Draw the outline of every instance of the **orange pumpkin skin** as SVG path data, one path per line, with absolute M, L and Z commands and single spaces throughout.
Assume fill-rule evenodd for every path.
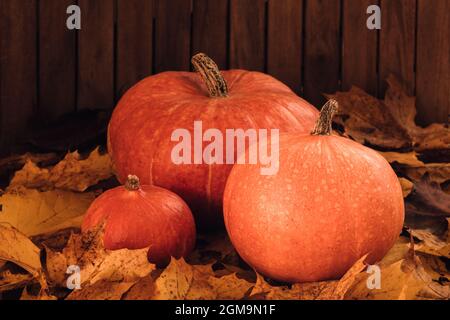
M 259 272 L 274 279 L 294 283 L 338 279 L 360 258 L 369 252 L 367 263 L 374 263 L 380 260 L 393 245 L 401 232 L 404 218 L 404 207 L 401 187 L 395 174 L 385 159 L 376 152 L 348 139 L 335 136 L 308 136 L 288 135 L 280 138 L 280 171 L 274 176 L 261 176 L 257 165 L 236 165 L 229 176 L 224 195 L 224 217 L 227 230 L 233 244 L 242 258 Z
M 223 224 L 222 209 L 223 190 L 232 165 L 220 164 L 187 164 L 175 165 L 171 159 L 171 151 L 179 142 L 171 141 L 172 132 L 176 129 L 185 128 L 193 135 L 194 121 L 202 121 L 203 132 L 211 128 L 217 128 L 225 135 L 225 129 L 280 129 L 280 132 L 310 132 L 318 115 L 318 111 L 308 103 L 297 96 L 284 84 L 265 74 L 240 70 L 230 70 L 222 73 L 228 84 L 229 92 L 228 97 L 211 98 L 199 75 L 191 72 L 166 72 L 144 79 L 126 93 L 115 109 L 108 130 L 109 150 L 115 166 L 119 180 L 123 182 L 127 175 L 131 173 L 138 175 L 144 184 L 154 184 L 175 192 L 185 200 L 195 215 L 197 226 L 203 230 L 213 228 Z M 202 143 L 204 148 L 209 143 Z
M 164 264 L 168 262 L 171 256 L 178 258 L 185 257 L 194 249 L 196 234 L 194 219 L 190 210 L 183 200 L 175 194 L 162 188 L 154 186 L 142 186 L 137 190 L 129 190 L 122 186 L 107 191 L 95 200 L 88 210 L 82 224 L 82 232 L 85 232 L 105 223 L 103 240 L 104 246 L 107 250 L 130 249 L 139 249 L 150 247 L 148 254 L 149 261 L 158 264 Z

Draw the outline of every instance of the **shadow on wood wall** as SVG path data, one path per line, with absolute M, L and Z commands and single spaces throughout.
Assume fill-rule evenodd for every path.
M 320 106 L 324 100 L 322 93 L 330 93 L 356 85 L 375 95 L 382 96 L 385 89 L 384 80 L 390 72 L 403 80 L 410 94 L 417 94 L 419 123 L 447 122 L 450 109 L 450 0 L 105 0 L 1 0 L 0 5 L 0 144 L 4 152 L 26 135 L 31 124 L 46 124 L 62 115 L 86 109 L 111 109 L 126 90 L 143 77 L 167 70 L 190 70 L 190 55 L 202 51 L 213 57 L 221 68 L 240 68 L 267 72 L 289 85 L 293 90 L 316 106 Z M 379 32 L 366 29 L 366 8 L 373 4 L 380 4 L 382 11 L 382 28 Z M 82 31 L 69 31 L 66 27 L 66 8 L 72 4 L 78 4 L 82 11 Z

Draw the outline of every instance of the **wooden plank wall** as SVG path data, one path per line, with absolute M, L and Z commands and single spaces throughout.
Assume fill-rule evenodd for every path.
M 419 123 L 447 122 L 450 109 L 450 0 L 1 0 L 0 6 L 0 154 L 26 135 L 30 123 L 38 121 L 43 124 L 70 112 L 86 109 L 111 109 L 127 89 L 143 77 L 167 70 L 190 70 L 190 55 L 200 51 L 206 52 L 213 57 L 221 68 L 239 68 L 266 72 L 278 78 L 318 107 L 325 101 L 321 93 L 349 89 L 351 85 L 357 85 L 374 95 L 383 96 L 386 86 L 384 80 L 391 72 L 403 80 L 410 94 L 417 94 Z M 82 31 L 70 31 L 65 27 L 66 9 L 71 4 L 78 4 L 82 11 Z M 372 4 L 379 4 L 382 10 L 382 28 L 379 32 L 366 29 L 366 8 Z

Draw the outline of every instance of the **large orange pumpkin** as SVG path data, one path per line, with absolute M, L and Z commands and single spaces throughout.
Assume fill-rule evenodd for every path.
M 337 102 L 330 102 L 324 108 L 313 134 L 304 136 L 290 134 L 280 138 L 280 157 L 279 172 L 272 176 L 260 176 L 259 165 L 235 165 L 229 177 L 224 194 L 224 217 L 227 230 L 233 244 L 243 259 L 261 273 L 275 279 L 290 282 L 320 281 L 339 278 L 361 257 L 368 253 L 367 262 L 374 263 L 382 258 L 392 246 L 401 232 L 404 218 L 404 207 L 401 187 L 395 174 L 386 160 L 376 152 L 346 138 L 330 135 L 332 114 L 337 107 Z
M 224 133 L 226 129 L 278 129 L 282 132 L 309 132 L 313 126 L 318 114 L 316 109 L 293 93 L 288 87 L 270 76 L 261 73 L 236 70 L 219 72 L 216 64 L 204 54 L 198 54 L 191 60 L 198 73 L 186 72 L 166 72 L 144 79 L 128 91 L 117 105 L 109 125 L 109 149 L 120 181 L 123 183 L 129 173 L 139 175 L 143 184 L 154 184 L 171 190 L 181 196 L 191 208 L 196 218 L 197 226 L 203 229 L 208 229 L 222 223 L 222 197 L 226 179 L 233 165 L 219 164 L 174 164 L 171 158 L 171 151 L 178 142 L 171 141 L 171 136 L 175 129 L 186 129 L 193 133 L 194 121 L 202 121 L 203 131 L 214 127 Z

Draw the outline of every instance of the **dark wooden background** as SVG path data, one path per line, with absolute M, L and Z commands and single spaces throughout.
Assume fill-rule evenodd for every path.
M 447 122 L 450 109 L 450 0 L 179 0 L 0 0 L 0 147 L 5 151 L 25 136 L 31 126 L 37 123 L 44 125 L 64 114 L 87 109 L 111 109 L 126 89 L 145 76 L 167 70 L 190 70 L 190 55 L 202 51 L 212 56 L 221 68 L 241 68 L 266 72 L 283 81 L 299 94 L 317 106 L 323 102 L 322 92 L 332 93 L 337 90 L 346 90 L 354 83 L 372 94 L 382 96 L 385 89 L 384 79 L 392 72 L 403 80 L 411 94 L 418 95 L 418 123 Z M 371 4 L 379 4 L 382 9 L 382 31 L 371 31 L 366 28 L 366 9 Z M 70 31 L 64 26 L 67 18 L 66 9 L 70 4 L 78 4 L 82 11 L 82 31 Z

